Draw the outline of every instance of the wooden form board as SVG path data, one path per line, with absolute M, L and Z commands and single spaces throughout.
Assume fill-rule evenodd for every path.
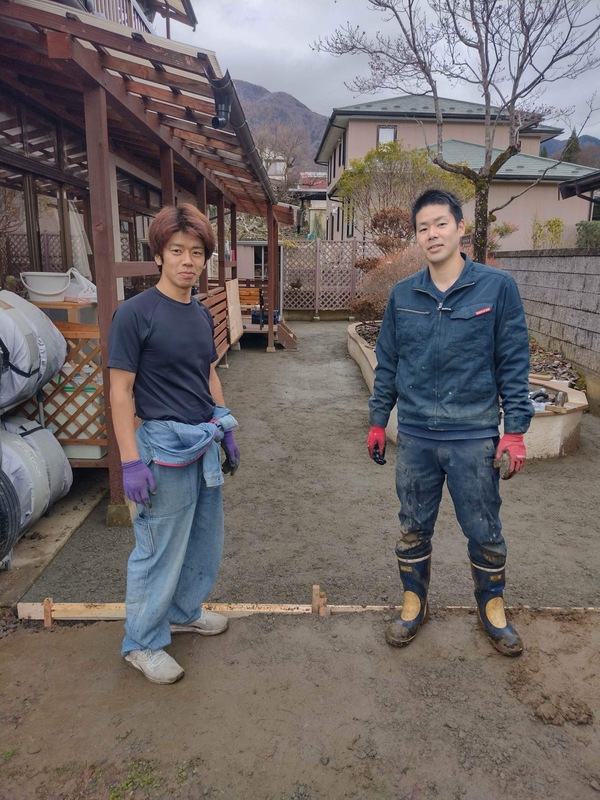
M 238 342 L 241 338 L 244 332 L 242 320 L 242 314 L 240 300 L 239 280 L 236 278 L 225 282 L 226 289 L 229 333 L 230 344 L 232 345 Z
M 205 609 L 215 611 L 231 618 L 239 618 L 257 614 L 273 614 L 296 615 L 315 614 L 325 618 L 332 614 L 370 612 L 389 613 L 397 609 L 393 606 L 371 605 L 329 605 L 325 594 L 318 585 L 314 585 L 312 605 L 290 604 L 262 604 L 208 603 L 202 605 Z M 48 597 L 43 603 L 17 603 L 18 619 L 43 620 L 45 627 L 50 627 L 53 621 L 66 620 L 83 620 L 92 621 L 125 619 L 125 603 L 55 603 Z M 515 607 L 508 606 L 507 609 L 513 611 L 521 610 L 560 614 L 573 613 L 600 613 L 600 607 L 533 607 L 524 605 Z M 475 607 L 467 606 L 447 606 L 439 609 L 444 612 L 462 612 L 475 613 Z

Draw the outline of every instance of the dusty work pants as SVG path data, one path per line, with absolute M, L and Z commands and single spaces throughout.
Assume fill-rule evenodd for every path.
M 171 642 L 169 624 L 185 624 L 198 618 L 201 613 L 201 605 L 208 595 L 216 579 L 222 555 L 224 532 L 221 486 L 208 487 L 203 477 L 201 458 L 189 465 L 178 467 L 150 466 L 156 481 L 156 494 L 151 497 L 152 507 L 139 506 L 134 523 L 135 547 L 129 559 L 127 577 L 125 638 L 122 647 L 122 655 L 132 650 L 163 648 Z
M 398 433 L 396 488 L 401 507 L 399 517 L 401 531 L 396 550 L 398 557 L 418 558 L 429 553 L 445 480 L 453 503 L 457 519 L 468 542 L 468 552 L 473 561 L 484 566 L 497 567 L 504 565 L 506 558 L 506 546 L 499 517 L 501 503 L 498 470 L 492 466 L 499 438 L 444 441 L 427 439 Z

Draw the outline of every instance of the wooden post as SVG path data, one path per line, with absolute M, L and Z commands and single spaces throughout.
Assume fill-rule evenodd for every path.
M 267 211 L 268 251 L 268 271 L 267 275 L 268 279 L 267 289 L 268 297 L 268 335 L 267 352 L 275 352 L 274 341 L 274 319 L 275 297 L 275 279 L 277 264 L 277 245 L 275 221 L 273 209 L 273 205 L 269 203 Z
M 112 422 L 110 403 L 110 372 L 107 367 L 108 361 L 108 336 L 112 318 L 118 303 L 115 273 L 115 257 L 113 231 L 113 220 L 119 217 L 113 213 L 111 186 L 111 170 L 108 133 L 106 93 L 103 87 L 97 85 L 84 88 L 84 105 L 89 184 L 90 207 L 92 223 L 92 242 L 97 290 L 105 411 L 107 429 L 109 476 L 111 503 L 117 505 L 123 504 L 122 478 L 119 453 Z
M 206 180 L 204 176 L 200 174 L 197 174 L 196 179 L 196 198 L 197 206 L 200 211 L 205 214 L 207 213 L 206 186 Z
M 173 163 L 173 151 L 168 147 L 164 146 L 160 148 L 161 187 L 162 193 L 162 205 L 175 205 L 175 189 Z
M 238 275 L 237 262 L 237 207 L 235 203 L 230 204 L 230 236 L 232 267 L 231 279 L 236 279 Z
M 274 216 L 273 221 L 274 261 L 274 290 L 273 294 L 274 300 L 274 307 L 281 311 L 279 300 L 279 293 L 280 277 L 279 272 L 280 268 L 279 249 L 279 225 L 276 217 Z
M 321 275 L 321 240 L 317 237 L 315 252 L 315 306 L 313 320 L 319 320 L 320 293 Z
M 196 200 L 198 209 L 205 215 L 207 212 L 206 187 L 206 180 L 204 176 L 200 174 L 196 174 Z M 199 289 L 201 293 L 206 294 L 208 293 L 208 266 L 206 266 L 199 279 Z
M 225 287 L 225 203 L 223 194 L 219 192 L 217 200 L 217 228 L 218 250 L 218 285 Z
M 352 247 L 350 269 L 350 305 L 356 297 L 356 267 L 358 248 L 358 242 L 356 239 L 352 239 Z M 350 309 L 349 310 L 349 319 L 353 320 L 354 318 Z

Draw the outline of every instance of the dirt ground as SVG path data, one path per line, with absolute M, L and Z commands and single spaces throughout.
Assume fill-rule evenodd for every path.
M 179 636 L 170 650 L 186 669 L 186 678 L 170 688 L 151 685 L 118 658 L 122 623 L 61 624 L 46 632 L 37 624 L 0 623 L 0 796 L 4 800 L 99 798 L 216 798 L 260 800 L 381 800 L 600 798 L 600 612 L 513 611 L 527 649 L 520 660 L 504 659 L 485 641 L 470 610 L 446 610 L 451 606 L 474 606 L 465 545 L 445 496 L 436 534 L 432 582 L 433 618 L 410 647 L 398 651 L 386 645 L 381 632 L 388 612 L 341 614 L 327 618 L 273 615 L 235 619 L 223 637 Z M 227 549 L 212 601 L 310 603 L 312 583 L 320 584 L 332 604 L 394 605 L 401 599 L 393 553 L 397 526 L 392 452 L 385 468 L 371 463 L 365 453 L 368 394 L 356 365 L 346 354 L 346 323 L 294 323 L 300 350 L 266 355 L 263 342 L 244 342 L 220 374 L 228 401 L 239 421 L 242 468 L 225 483 Z M 579 453 L 563 459 L 529 463 L 525 471 L 503 486 L 503 520 L 509 548 L 508 605 L 541 608 L 599 607 L 600 418 L 585 416 Z M 98 506 L 23 599 L 81 602 L 121 602 L 132 531 L 104 527 L 105 504 Z

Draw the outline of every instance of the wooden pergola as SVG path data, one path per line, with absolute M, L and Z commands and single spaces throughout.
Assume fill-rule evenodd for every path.
M 247 213 L 265 217 L 269 226 L 268 351 L 274 351 L 274 311 L 276 302 L 278 224 L 294 224 L 291 208 L 278 205 L 264 167 L 256 149 L 230 76 L 222 75 L 214 53 L 135 31 L 72 8 L 41 0 L 0 0 L 0 90 L 49 114 L 85 135 L 88 165 L 88 183 L 92 224 L 92 243 L 98 298 L 98 313 L 103 364 L 107 363 L 108 330 L 119 299 L 120 279 L 157 274 L 155 262 L 119 261 L 116 254 L 114 226 L 119 222 L 116 193 L 111 182 L 111 157 L 116 155 L 155 178 L 160 185 L 163 205 L 175 202 L 178 189 L 195 196 L 198 207 L 205 212 L 209 203 L 217 208 L 219 285 L 225 286 L 226 266 L 236 278 L 236 261 L 225 261 L 225 215 L 230 214 L 231 251 L 236 252 L 236 213 Z M 120 463 L 110 418 L 107 412 L 108 453 L 112 502 L 121 501 Z M 105 408 L 109 411 L 109 371 L 104 366 Z M 217 108 L 216 96 L 228 106 L 228 114 Z M 200 292 L 208 292 L 208 280 L 205 272 Z M 213 127 L 213 118 L 221 116 L 218 128 Z

